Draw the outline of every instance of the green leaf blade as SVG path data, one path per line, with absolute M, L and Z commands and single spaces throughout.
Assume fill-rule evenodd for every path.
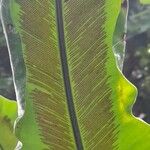
M 68 63 L 70 67 L 70 75 L 74 97 L 74 103 L 76 108 L 80 130 L 85 149 L 98 149 L 98 147 L 109 149 L 114 148 L 113 144 L 115 140 L 114 130 L 115 130 L 114 120 L 114 116 L 111 111 L 112 103 L 110 97 L 112 91 L 108 84 L 109 77 L 107 74 L 107 70 L 106 65 L 108 58 L 108 47 L 106 39 L 107 33 L 105 30 L 105 26 L 109 19 L 107 18 L 106 9 L 112 9 L 117 6 L 113 5 L 112 6 L 105 1 L 87 1 L 85 4 L 80 1 L 72 2 L 74 1 L 67 1 L 65 8 L 64 17 L 66 28 L 66 44 L 68 55 Z M 119 1 L 115 3 L 119 6 Z M 113 34 L 113 29 L 112 31 L 108 34 Z M 109 143 L 105 141 L 108 139 Z M 106 113 L 103 115 L 101 114 Z M 100 88 L 103 87 L 103 89 Z
M 41 149 L 46 148 L 51 149 L 74 149 L 75 146 L 73 136 L 72 130 L 69 117 L 65 94 L 59 53 L 57 32 L 56 26 L 55 9 L 55 1 L 47 2 L 32 2 L 22 1 L 18 3 L 22 10 L 21 16 L 23 21 L 19 30 L 21 34 L 21 38 L 23 43 L 25 43 L 23 51 L 25 59 L 26 67 L 26 76 L 27 80 L 26 87 L 26 105 L 25 114 L 18 125 L 18 129 L 17 134 L 19 138 L 23 143 L 23 149 L 37 148 Z M 53 121 L 48 121 L 49 116 Z M 35 142 L 31 141 L 35 138 Z M 41 27 L 44 30 L 40 30 Z M 30 124 L 32 121 L 32 127 Z M 30 12 L 30 15 L 27 13 Z M 31 134 L 27 134 L 27 132 Z

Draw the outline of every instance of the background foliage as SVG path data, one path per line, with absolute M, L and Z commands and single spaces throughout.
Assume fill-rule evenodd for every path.
M 143 119 L 147 122 L 150 123 L 150 98 L 149 100 L 150 94 L 150 87 L 149 89 L 150 81 L 150 5 L 146 5 L 140 4 L 138 0 L 130 0 L 130 5 L 128 21 L 128 29 L 127 40 L 126 55 L 124 64 L 124 68 L 123 72 L 125 75 L 138 89 L 139 94 L 138 95 L 137 100 L 133 108 L 133 111 L 134 115 L 139 117 Z

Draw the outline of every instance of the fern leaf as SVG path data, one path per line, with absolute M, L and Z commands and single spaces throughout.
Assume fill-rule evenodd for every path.
M 51 149 L 56 150 L 60 149 L 65 150 L 84 150 L 118 150 L 128 150 L 132 149 L 137 150 L 141 149 L 146 150 L 150 145 L 148 141 L 149 137 L 148 133 L 150 130 L 149 126 L 138 120 L 133 117 L 131 111 L 131 107 L 135 99 L 136 91 L 134 87 L 125 79 L 116 66 L 116 63 L 112 49 L 113 34 L 117 18 L 120 11 L 121 4 L 121 0 L 66 0 L 11 0 L 9 3 L 11 19 L 18 35 L 19 35 L 22 46 L 20 50 L 23 55 L 23 60 L 26 70 L 24 75 L 25 79 L 25 83 L 23 82 L 24 91 L 22 91 L 25 101 L 25 111 L 24 115 L 19 122 L 17 126 L 16 133 L 23 145 L 22 149 L 27 150 L 27 149 L 34 150 Z M 146 144 L 139 142 L 140 140 L 143 141 L 143 136 L 147 139 Z M 19 104 L 24 103 L 23 99 Z M 11 45 L 10 47 L 10 55 L 11 53 Z

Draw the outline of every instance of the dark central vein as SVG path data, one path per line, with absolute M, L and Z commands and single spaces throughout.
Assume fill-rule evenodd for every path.
M 56 6 L 57 20 L 58 32 L 59 44 L 61 60 L 63 76 L 64 80 L 66 94 L 67 100 L 68 108 L 70 115 L 71 122 L 74 134 L 76 145 L 77 149 L 79 150 L 83 150 L 83 147 L 80 134 L 79 128 L 76 115 L 75 110 L 73 99 L 71 88 L 69 74 L 68 66 L 67 61 L 66 50 L 65 43 L 64 32 L 63 17 L 62 4 L 62 0 L 56 0 Z

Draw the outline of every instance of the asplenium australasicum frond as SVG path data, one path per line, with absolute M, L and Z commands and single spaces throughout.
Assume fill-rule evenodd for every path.
M 77 150 L 132 150 L 147 150 L 150 148 L 149 137 L 150 128 L 149 125 L 136 118 L 132 115 L 131 109 L 135 99 L 136 91 L 135 87 L 127 81 L 117 67 L 114 55 L 112 49 L 113 33 L 115 28 L 116 22 L 121 6 L 121 0 L 42 0 L 2 0 L 1 17 L 9 49 L 13 73 L 14 81 L 16 88 L 19 111 L 19 116 L 23 115 L 16 127 L 16 136 L 22 143 L 22 150 Z

